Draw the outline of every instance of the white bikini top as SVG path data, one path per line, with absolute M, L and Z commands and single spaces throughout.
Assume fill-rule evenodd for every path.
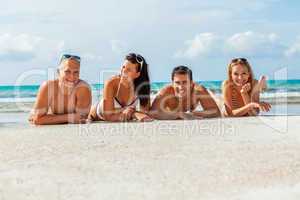
M 116 97 L 114 99 L 114 106 L 117 110 L 118 109 L 130 107 L 134 107 L 135 109 L 138 105 L 138 99 L 136 96 L 135 98 L 130 104 L 126 105 L 122 105 Z M 99 118 L 102 118 L 103 116 L 104 111 L 103 108 L 103 97 L 100 102 L 97 104 L 96 109 L 96 113 Z

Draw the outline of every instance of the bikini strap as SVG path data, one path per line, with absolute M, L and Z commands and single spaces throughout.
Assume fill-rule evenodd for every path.
M 114 98 L 121 107 L 124 107 L 116 97 L 114 97 Z

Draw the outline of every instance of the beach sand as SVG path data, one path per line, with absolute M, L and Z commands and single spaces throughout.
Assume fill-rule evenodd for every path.
M 283 199 L 300 200 L 300 116 L 262 116 L 260 117 L 215 119 L 186 121 L 156 121 L 148 123 L 105 123 L 101 122 L 83 125 L 64 125 L 35 127 L 27 125 L 6 126 L 0 127 L 0 200 L 20 200 L 41 199 L 45 200 L 66 199 L 78 200 L 121 199 L 139 200 L 151 199 L 155 200 L 162 199 L 197 199 L 232 200 L 269 199 L 276 200 Z

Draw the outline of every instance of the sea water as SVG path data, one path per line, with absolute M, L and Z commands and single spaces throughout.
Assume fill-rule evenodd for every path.
M 15 121 L 20 121 L 24 120 L 24 116 L 29 113 L 36 98 L 37 93 L 40 85 L 34 85 L 14 86 L 0 86 L 0 122 Z M 265 101 L 270 102 L 273 106 L 271 112 L 264 114 L 279 115 L 300 115 L 300 80 L 267 80 L 268 88 L 265 92 L 261 94 L 261 98 Z M 221 97 L 222 85 L 222 81 L 200 81 L 196 83 L 199 83 L 203 85 L 212 92 L 218 97 Z M 93 99 L 93 103 L 97 102 L 101 98 L 103 89 L 103 84 L 91 84 Z M 165 82 L 155 82 L 151 84 L 151 96 L 154 97 L 157 92 L 164 87 L 171 83 Z M 21 117 L 14 117 L 12 116 L 23 116 Z

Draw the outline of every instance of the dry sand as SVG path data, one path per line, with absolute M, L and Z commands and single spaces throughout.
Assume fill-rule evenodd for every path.
M 68 125 L 36 127 L 20 125 L 16 127 L 6 126 L 0 128 L 0 200 L 22 200 L 37 199 L 42 200 L 69 199 L 76 200 L 123 199 L 138 200 L 151 199 L 155 200 L 184 199 L 244 200 L 257 199 L 269 199 L 276 200 L 283 199 L 300 200 L 300 116 L 291 116 L 271 117 L 265 117 L 199 120 L 189 121 L 156 121 L 148 123 L 96 123 L 84 125 Z

